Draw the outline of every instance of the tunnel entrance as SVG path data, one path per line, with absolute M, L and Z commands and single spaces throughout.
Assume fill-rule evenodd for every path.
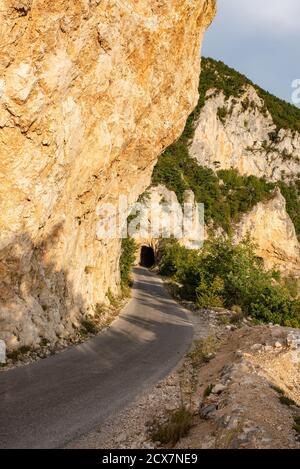
M 140 264 L 141 266 L 149 268 L 153 266 L 155 262 L 154 249 L 148 246 L 142 246 L 141 251 L 140 260 Z

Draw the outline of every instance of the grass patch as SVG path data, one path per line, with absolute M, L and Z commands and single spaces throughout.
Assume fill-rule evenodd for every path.
M 86 318 L 81 321 L 82 331 L 85 334 L 89 333 L 94 334 L 98 333 L 98 329 L 94 322 L 90 319 Z
M 122 292 L 122 299 L 124 299 L 129 298 L 131 293 L 131 289 L 133 285 L 133 281 L 131 278 L 128 283 L 128 285 L 124 286 L 123 285 Z
M 167 416 L 166 421 L 162 423 L 154 420 L 150 426 L 150 437 L 153 442 L 159 442 L 162 444 L 170 444 L 175 445 L 179 440 L 187 435 L 192 426 L 193 422 L 193 416 L 191 412 L 184 407 L 180 408 L 170 412 Z
M 284 197 L 286 201 L 286 208 L 289 215 L 292 220 L 295 227 L 298 238 L 300 241 L 300 176 L 295 181 L 288 183 L 282 181 L 279 185 L 281 192 Z
M 224 315 L 220 315 L 219 317 L 218 315 L 218 320 L 219 324 L 225 325 L 225 326 L 230 324 L 230 318 L 227 317 L 229 316 Z
M 131 287 L 132 283 L 131 270 L 135 260 L 135 256 L 137 249 L 136 243 L 133 238 L 127 237 L 129 238 L 122 239 L 121 253 L 120 262 L 120 267 L 121 287 L 123 291 Z
M 193 347 L 191 351 L 188 355 L 188 357 L 191 361 L 193 368 L 197 368 L 201 366 L 201 365 L 210 361 L 216 351 L 217 347 L 217 340 L 212 335 L 206 339 L 202 339 L 194 341 Z
M 215 89 L 224 93 L 227 100 L 231 97 L 239 98 L 247 85 L 253 86 L 264 103 L 261 111 L 266 115 L 269 111 L 276 126 L 276 133 L 272 139 L 276 139 L 278 132 L 281 128 L 285 129 L 289 129 L 300 132 L 300 109 L 293 105 L 275 96 L 259 87 L 244 75 L 238 72 L 232 68 L 226 65 L 221 61 L 217 61 L 211 58 L 202 58 L 202 71 L 200 79 L 200 99 L 195 114 L 198 115 L 206 101 L 206 94 L 208 90 Z M 255 104 L 246 99 L 243 104 L 245 110 L 249 108 L 253 109 Z
M 280 395 L 279 399 L 282 404 L 288 406 L 294 406 L 298 407 L 298 406 L 294 400 L 285 395 Z
M 21 357 L 31 351 L 32 351 L 32 347 L 23 345 L 16 350 L 11 351 L 7 353 L 7 358 L 14 360 L 14 361 L 19 359 Z
M 96 303 L 96 305 L 94 307 L 94 311 L 96 316 L 98 317 L 102 316 L 105 312 L 105 307 L 104 305 L 100 303 Z
M 279 387 L 275 385 L 271 385 L 271 388 L 280 395 L 284 395 L 285 394 L 283 390 Z
M 94 267 L 90 265 L 86 265 L 84 270 L 86 274 L 91 274 L 93 272 L 94 268 Z
M 210 395 L 212 392 L 212 390 L 214 386 L 213 384 L 209 384 L 205 389 L 203 393 L 203 397 L 205 398 L 209 396 L 210 396 Z

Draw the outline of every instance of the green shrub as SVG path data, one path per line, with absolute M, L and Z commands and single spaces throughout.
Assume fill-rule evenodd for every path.
M 111 306 L 114 308 L 118 308 L 120 303 L 120 298 L 116 297 L 112 292 L 110 287 L 106 293 L 106 297 L 107 297 L 109 301 Z
M 278 394 L 280 395 L 284 395 L 285 394 L 283 390 L 278 386 L 274 385 L 269 386 Z
M 300 315 L 299 302 L 290 298 L 288 291 L 285 287 L 277 284 L 273 285 L 264 285 L 257 293 L 256 298 L 253 298 L 251 303 L 248 309 L 248 313 L 256 319 L 266 322 L 272 322 L 291 327 L 298 327 L 300 324 Z
M 293 399 L 291 399 L 285 395 L 281 395 L 279 398 L 280 402 L 284 405 L 289 406 L 294 406 L 298 407 L 296 403 Z
M 180 276 L 181 269 L 184 269 L 185 263 L 184 256 L 186 252 L 186 249 L 178 244 L 178 242 L 174 239 L 167 239 L 163 241 L 162 248 L 163 254 L 159 263 L 159 270 L 161 275 L 168 277 L 174 277 L 176 274 Z
M 300 238 L 300 177 L 293 182 L 287 183 L 283 181 L 279 183 L 280 190 L 286 201 L 286 205 L 287 211 L 292 220 L 296 230 L 299 240 Z
M 194 341 L 192 349 L 189 353 L 188 356 L 191 362 L 193 368 L 198 368 L 205 363 L 209 362 L 214 355 L 217 349 L 217 341 L 214 336 L 210 336 L 205 339 L 200 339 Z
M 135 255 L 137 248 L 136 244 L 133 238 L 128 237 L 123 239 L 121 249 L 120 266 L 120 270 L 121 286 L 122 290 L 128 288 L 131 284 L 131 270 L 135 260 Z
M 198 251 L 192 251 L 179 246 L 175 241 L 169 243 L 163 252 L 159 266 L 159 270 L 167 274 L 180 284 L 179 292 L 182 298 L 193 301 L 203 308 L 220 306 L 224 305 L 228 309 L 239 306 L 243 313 L 252 316 L 256 321 L 272 322 L 291 327 L 300 327 L 300 301 L 291 297 L 289 290 L 281 281 L 279 273 L 274 271 L 264 271 L 262 260 L 255 255 L 255 246 L 247 239 L 235 246 L 230 239 L 216 238 L 205 242 L 204 247 Z
M 219 170 L 216 175 L 211 169 L 198 165 L 197 161 L 189 156 L 188 149 L 182 138 L 179 141 L 169 147 L 160 157 L 157 164 L 154 169 L 152 180 L 153 185 L 163 184 L 170 190 L 175 192 L 180 203 L 184 202 L 184 191 L 190 189 L 194 192 L 196 201 L 205 205 L 205 219 L 206 223 L 214 222 L 215 227 L 221 227 L 229 233 L 232 223 L 239 221 L 242 214 L 247 212 L 251 209 L 259 202 L 270 199 L 273 195 L 275 184 L 267 182 L 264 178 L 258 178 L 254 176 L 240 176 L 236 170 Z
M 216 307 L 223 307 L 223 300 L 222 295 L 224 295 L 224 281 L 219 277 L 217 275 L 209 286 L 206 282 L 205 279 L 201 279 L 200 283 L 196 289 L 196 300 L 197 306 L 201 308 Z
M 82 331 L 84 333 L 88 333 L 95 334 L 98 332 L 98 328 L 97 327 L 92 320 L 87 318 L 88 319 L 84 319 L 81 321 Z

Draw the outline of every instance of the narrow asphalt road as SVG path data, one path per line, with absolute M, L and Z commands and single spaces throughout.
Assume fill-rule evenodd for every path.
M 192 340 L 193 331 L 183 308 L 171 299 L 159 278 L 144 268 L 135 268 L 135 281 L 131 299 L 118 319 L 106 330 L 81 345 L 69 348 L 65 351 L 27 366 L 0 373 L 0 448 L 51 448 L 64 447 L 67 443 L 98 426 L 108 417 L 118 413 L 135 398 L 138 394 L 164 377 L 173 369 L 184 354 Z

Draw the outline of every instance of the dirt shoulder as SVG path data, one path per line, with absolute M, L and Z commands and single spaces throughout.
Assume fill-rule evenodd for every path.
M 67 446 L 73 448 L 213 448 L 300 448 L 299 433 L 293 428 L 300 416 L 300 331 L 271 325 L 258 326 L 245 319 L 240 324 L 232 324 L 232 313 L 228 312 L 203 311 L 191 313 L 195 331 L 193 348 L 173 373 L 149 391 L 140 396 L 128 409 L 121 414 L 112 418 L 100 427 Z M 188 416 L 188 429 L 184 428 L 182 433 L 187 435 L 169 443 L 157 441 L 159 434 L 164 438 L 171 414 L 182 408 L 186 409 Z

